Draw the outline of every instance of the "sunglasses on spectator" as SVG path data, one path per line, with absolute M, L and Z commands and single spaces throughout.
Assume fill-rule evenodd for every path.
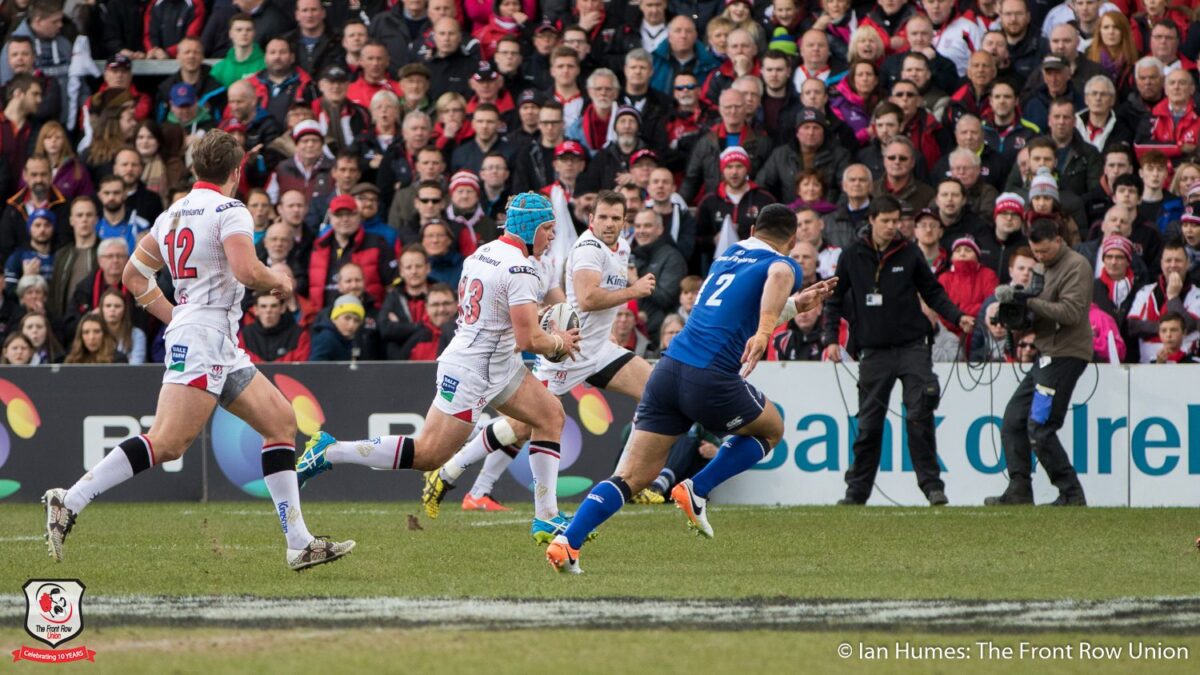
M 903 155 L 888 155 L 884 158 L 889 161 L 906 161 L 910 159 L 909 156 Z
M 1031 349 L 1035 348 L 1035 343 L 1028 343 L 1022 342 L 1018 344 L 1018 348 L 1025 349 Z
M 432 198 L 422 197 L 418 197 L 418 201 L 425 204 L 433 204 L 438 203 L 442 201 L 442 197 Z
M 678 91 L 688 91 L 696 89 L 699 86 L 696 84 L 687 84 L 683 85 L 675 85 L 674 89 Z
M 892 97 L 907 98 L 913 98 L 918 96 L 918 93 L 914 92 L 906 91 L 900 92 L 894 92 Z

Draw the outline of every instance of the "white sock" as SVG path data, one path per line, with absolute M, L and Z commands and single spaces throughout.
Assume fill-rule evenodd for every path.
M 518 438 L 507 419 L 502 417 L 492 422 L 479 433 L 474 436 L 440 471 L 441 477 L 452 484 L 463 474 L 468 467 L 492 453 L 503 450 L 507 446 L 518 444 Z
M 558 515 L 556 487 L 560 460 L 558 443 L 536 441 L 530 444 L 529 463 L 534 480 L 535 512 L 535 517 L 544 520 L 549 520 Z
M 302 549 L 314 539 L 306 526 L 300 507 L 299 490 L 295 471 L 281 471 L 264 477 L 287 541 L 287 548 L 292 549 Z
M 393 470 L 406 467 L 399 466 L 401 455 L 401 441 L 406 437 L 393 435 L 355 441 L 343 441 L 334 443 L 326 449 L 326 457 L 332 464 L 358 464 L 378 469 Z
M 119 445 L 105 455 L 99 463 L 83 476 L 68 490 L 65 500 L 65 504 L 69 510 L 77 514 L 83 510 L 96 496 L 133 477 L 134 471 L 124 450 Z
M 502 451 L 489 454 L 485 460 L 482 468 L 470 492 L 471 496 L 477 499 L 491 494 L 495 484 L 512 462 L 514 458 Z

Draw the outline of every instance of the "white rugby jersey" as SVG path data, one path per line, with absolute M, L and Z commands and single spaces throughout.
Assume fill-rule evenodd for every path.
M 1159 321 L 1168 311 L 1165 303 L 1155 291 L 1163 290 L 1161 281 L 1142 286 L 1137 293 L 1129 311 L 1128 318 L 1146 321 Z M 1157 335 L 1139 339 L 1138 344 L 1141 363 L 1154 363 L 1162 344 Z M 1194 318 L 1200 318 L 1200 289 L 1192 285 L 1184 295 L 1182 301 L 1184 310 Z M 1194 331 L 1183 336 L 1182 351 L 1189 351 L 1194 343 L 1200 338 L 1200 331 Z M 1165 292 L 1161 292 L 1161 297 L 1165 299 Z
M 171 275 L 175 291 L 175 305 L 170 325 L 197 324 L 209 326 L 235 336 L 242 313 L 241 304 L 245 289 L 234 276 L 223 248 L 226 239 L 241 233 L 253 239 L 254 227 L 252 217 L 241 201 L 222 195 L 215 185 L 198 181 L 189 194 L 172 205 L 157 218 L 150 232 Z
M 546 295 L 550 290 L 561 287 L 559 276 L 555 271 L 559 269 L 556 258 L 548 248 L 539 259 L 531 255 L 528 258 L 531 264 L 535 266 L 541 276 L 541 285 L 540 285 L 537 299 L 539 303 L 543 303 Z
M 586 312 L 579 310 L 573 279 L 575 271 L 586 270 L 600 273 L 599 288 L 608 291 L 617 291 L 628 287 L 628 265 L 630 254 L 630 245 L 622 238 L 618 238 L 614 249 L 606 245 L 589 229 L 580 235 L 572 250 L 566 268 L 567 278 L 572 280 L 566 287 L 567 300 L 578 312 L 580 319 L 580 347 L 583 354 L 597 353 L 600 346 L 609 339 L 612 325 L 621 305 L 602 310 Z
M 498 373 L 506 373 L 516 350 L 516 346 L 510 314 L 510 306 L 537 302 L 544 292 L 541 274 L 526 255 L 517 246 L 499 238 L 482 246 L 465 260 L 458 288 L 459 308 L 456 335 L 437 360 L 468 368 L 490 382 L 489 374 L 495 366 Z

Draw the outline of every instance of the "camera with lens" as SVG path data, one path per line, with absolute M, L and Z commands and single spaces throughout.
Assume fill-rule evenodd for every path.
M 1035 318 L 1033 311 L 1026 306 L 1028 299 L 1040 295 L 1044 286 L 1044 275 L 1034 272 L 1028 288 L 1017 284 L 1013 286 L 1014 293 L 1012 301 L 999 303 L 996 314 L 991 320 L 992 325 L 1003 326 L 1012 332 L 1028 331 L 1033 329 Z

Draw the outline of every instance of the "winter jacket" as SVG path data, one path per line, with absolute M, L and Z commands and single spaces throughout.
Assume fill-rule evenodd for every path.
M 1082 139 L 1102 154 L 1107 150 L 1118 144 L 1132 144 L 1134 137 L 1134 123 L 1120 117 L 1115 110 L 1110 112 L 1108 119 L 1104 127 L 1097 129 L 1091 127 L 1089 121 L 1089 113 L 1087 109 L 1076 114 L 1076 130 Z
M 906 186 L 898 192 L 892 191 L 887 184 L 887 177 L 883 176 L 872 183 L 871 197 L 877 197 L 885 195 L 890 195 L 900 200 L 913 209 L 918 211 L 933 203 L 936 194 L 933 188 L 926 184 L 913 178 L 909 180 Z
M 369 339 L 365 325 L 353 337 L 347 338 L 341 334 L 327 316 L 321 316 L 311 328 L 311 349 L 308 361 L 316 362 L 370 360 L 377 356 L 370 352 Z
M 332 230 L 318 238 L 314 245 L 309 264 L 309 299 L 317 308 L 331 304 L 337 295 L 335 277 L 342 264 L 353 262 L 363 269 L 364 289 L 371 297 L 383 297 L 387 286 L 391 284 L 396 275 L 397 266 L 392 248 L 381 238 L 368 234 L 360 228 L 349 243 L 349 250 L 338 255 L 337 241 Z
M 727 58 L 715 69 L 711 71 L 703 82 L 700 91 L 700 102 L 711 107 L 717 107 L 721 93 L 730 87 L 738 77 L 734 69 L 733 62 Z M 748 75 L 760 78 L 760 64 L 756 59 Z
M 104 58 L 110 58 L 122 50 L 144 51 L 144 17 L 147 6 L 154 0 L 126 0 L 122 2 L 97 3 L 97 6 L 101 12 L 101 20 L 100 55 Z
M 999 281 L 995 272 L 976 261 L 956 261 L 938 276 L 938 280 L 946 290 L 947 296 L 964 314 L 974 316 L 978 314 L 985 299 L 993 293 Z M 942 323 L 955 334 L 963 335 L 958 325 L 948 323 L 943 317 Z
M 211 15 L 207 22 L 201 35 L 205 55 L 209 58 L 222 58 L 231 47 L 228 32 L 230 19 L 243 11 L 236 5 L 231 3 L 218 7 L 216 2 L 213 7 Z M 293 27 L 294 22 L 271 1 L 259 3 L 259 7 L 251 12 L 254 22 L 256 44 L 264 46 L 272 39 L 283 35 Z
M 895 239 L 883 252 L 877 251 L 868 231 L 843 251 L 837 270 L 838 284 L 825 306 L 823 343 L 827 345 L 837 342 L 837 331 L 843 317 L 851 317 L 852 340 L 861 348 L 888 348 L 911 344 L 927 338 L 930 333 L 930 324 L 921 310 L 919 299 L 956 325 L 963 314 L 947 295 L 945 289 L 938 282 L 918 247 L 902 238 Z M 865 295 L 876 291 L 884 297 L 882 307 L 866 307 Z M 854 304 L 847 308 L 847 298 Z
M 982 124 L 984 140 L 984 144 L 996 152 L 1005 166 L 1012 167 L 1016 165 L 1016 155 L 1029 141 L 1041 134 L 1040 128 L 1020 116 L 1020 111 L 1018 110 L 1013 122 L 1006 126 L 995 125 L 994 119 L 984 119 Z
M 866 104 L 862 96 L 854 92 L 848 79 L 843 79 L 834 88 L 830 95 L 829 105 L 837 117 L 846 123 L 854 132 L 860 147 L 870 141 L 869 130 L 871 119 L 871 111 L 866 109 Z
M 0 216 L 0 259 L 6 260 L 18 248 L 30 248 L 30 241 L 27 224 L 29 214 L 32 210 L 26 203 L 28 188 L 22 188 L 6 201 L 3 212 Z M 52 185 L 46 207 L 55 214 L 57 223 L 64 224 L 55 227 L 54 238 L 54 249 L 73 241 L 73 234 L 69 224 L 69 204 L 60 192 Z
M 306 171 L 301 165 L 298 159 L 294 157 L 276 165 L 275 174 L 272 182 L 275 187 L 275 199 L 290 190 L 298 190 L 304 194 L 308 200 L 328 194 L 334 189 L 334 182 L 331 175 L 333 167 L 333 161 L 322 155 L 312 169 Z
M 1035 314 L 1034 328 L 1036 345 L 1041 354 L 1052 358 L 1061 357 L 1071 357 L 1090 361 L 1093 357 L 1091 328 L 1088 317 L 1093 295 L 1092 271 L 1088 261 L 1081 255 L 1063 245 L 1055 259 L 1045 262 L 1044 287 L 1040 295 L 1027 301 L 1027 305 Z
M 318 76 L 326 66 L 336 63 L 344 63 L 345 55 L 340 45 L 340 41 L 336 41 L 327 29 L 318 40 L 311 51 L 305 48 L 302 41 L 299 28 L 281 36 L 291 44 L 296 66 L 313 76 Z
M 270 328 L 264 328 L 258 321 L 242 327 L 239 337 L 239 347 L 245 351 L 253 363 L 272 362 L 308 362 L 312 346 L 309 332 L 297 324 L 291 313 L 284 311 L 278 324 Z
M 1194 145 L 1200 144 L 1200 117 L 1197 113 L 1194 101 L 1189 100 L 1183 116 L 1177 124 L 1169 107 L 1169 101 L 1164 98 L 1153 108 L 1149 117 L 1143 119 L 1137 136 L 1140 143 Z
M 452 248 L 446 253 L 441 255 L 429 256 L 430 272 L 430 278 L 437 282 L 444 283 L 456 289 L 461 275 L 465 256 Z
M 867 216 L 869 201 L 859 210 L 851 212 L 844 193 L 837 203 L 836 209 L 831 213 L 823 217 L 824 227 L 821 238 L 829 245 L 844 249 L 860 236 L 859 231 L 868 223 Z
M 728 217 L 736 230 L 738 240 L 744 239 L 750 236 L 750 228 L 756 221 L 760 210 L 777 201 L 770 193 L 762 189 L 753 182 L 749 182 L 749 191 L 745 193 L 736 205 L 728 198 L 725 184 L 721 183 L 716 191 L 703 198 L 696 212 L 695 251 L 702 254 L 703 262 L 711 262 L 715 253 L 714 244 L 723 227 L 724 221 Z
M 211 76 L 211 69 L 206 65 L 202 65 L 200 78 L 197 86 L 195 85 L 200 112 L 198 119 L 210 114 L 215 119 L 217 114 L 224 110 L 226 103 L 226 87 Z M 183 81 L 178 71 L 160 83 L 156 91 L 155 104 L 155 118 L 160 122 L 167 121 L 178 123 L 173 117 L 168 120 L 170 112 L 169 100 L 171 91 L 175 86 Z M 278 121 L 283 124 L 282 118 Z
M 835 202 L 840 196 L 841 175 L 851 162 L 850 154 L 845 148 L 835 143 L 826 142 L 818 149 L 813 158 L 811 166 L 806 166 L 804 156 L 799 147 L 798 141 L 794 141 L 776 148 L 756 175 L 756 182 L 764 189 L 776 196 L 779 201 L 786 204 L 795 201 L 798 197 L 796 190 L 796 176 L 806 170 L 814 170 L 821 174 L 826 191 L 826 198 Z
M 147 52 L 154 48 L 162 48 L 172 57 L 176 56 L 179 42 L 185 37 L 200 37 L 206 15 L 205 0 L 155 0 L 148 5 L 144 15 L 144 38 L 142 51 Z
M 389 290 L 379 310 L 377 323 L 380 337 L 384 347 L 386 360 L 400 360 L 401 349 L 426 319 L 426 295 L 408 295 L 402 282 Z M 391 316 L 397 317 L 392 321 Z
M 719 165 L 720 154 L 728 145 L 727 140 L 729 133 L 725 128 L 724 122 L 720 122 L 712 127 L 705 135 L 698 140 L 690 156 L 683 182 L 679 189 L 679 194 L 690 203 L 696 203 L 702 194 L 714 192 L 721 181 Z M 752 172 L 765 164 L 772 150 L 771 140 L 748 127 L 743 127 L 738 144 L 750 155 Z
M 429 29 L 430 23 L 427 17 L 417 22 L 418 26 L 415 35 L 410 30 L 409 25 L 403 14 L 403 3 L 397 2 L 393 8 L 372 18 L 370 28 L 370 36 L 386 46 L 389 53 L 391 67 L 396 68 L 418 60 L 417 51 L 424 39 L 425 31 Z
M 258 105 L 260 109 L 264 109 L 272 115 L 280 125 L 286 124 L 286 111 L 296 101 L 301 99 L 311 83 L 311 77 L 303 70 L 295 69 L 281 82 L 277 84 L 270 79 L 266 69 L 262 69 L 247 80 L 254 86 L 258 99 Z
M 671 54 L 669 42 L 665 39 L 652 54 L 653 66 L 650 87 L 669 96 L 673 95 L 673 88 L 674 76 L 680 72 L 689 72 L 696 76 L 697 81 L 703 83 L 710 72 L 717 68 L 720 64 L 720 60 L 699 40 L 695 45 L 693 58 L 686 63 L 681 63 Z M 623 72 L 619 70 L 614 72 Z
M 478 61 L 460 50 L 448 56 L 434 55 L 425 63 L 431 74 L 429 96 L 433 100 L 437 100 L 442 94 L 453 91 L 469 99 L 473 93 L 470 89 L 468 82 L 477 70 Z
M 1045 84 L 1036 89 L 1030 97 L 1022 100 L 1022 113 L 1024 118 L 1042 129 L 1048 130 L 1048 120 L 1049 110 L 1052 100 L 1059 97 L 1052 97 Z M 1073 81 L 1068 81 L 1066 91 L 1060 95 L 1072 100 L 1076 110 L 1082 109 L 1084 105 L 1084 100 L 1078 89 L 1074 85 Z
M 932 167 L 936 165 L 942 154 L 942 149 L 938 140 L 938 135 L 943 129 L 930 112 L 925 112 L 923 108 L 918 110 L 913 119 L 905 127 L 902 131 L 911 140 L 918 151 L 922 153 L 925 160 L 925 166 Z
M 451 320 L 440 326 L 436 326 L 431 323 L 427 315 L 417 326 L 415 330 L 399 348 L 396 355 L 397 360 L 418 361 L 434 361 L 450 343 L 456 333 L 456 320 Z
M 637 301 L 639 309 L 646 312 L 651 341 L 657 343 L 662 322 L 667 314 L 674 311 L 679 305 L 680 284 L 687 271 L 687 264 L 682 255 L 666 235 L 649 244 L 634 248 L 631 255 L 631 260 L 636 266 L 638 278 L 652 272 L 655 276 L 656 287 L 652 294 Z

